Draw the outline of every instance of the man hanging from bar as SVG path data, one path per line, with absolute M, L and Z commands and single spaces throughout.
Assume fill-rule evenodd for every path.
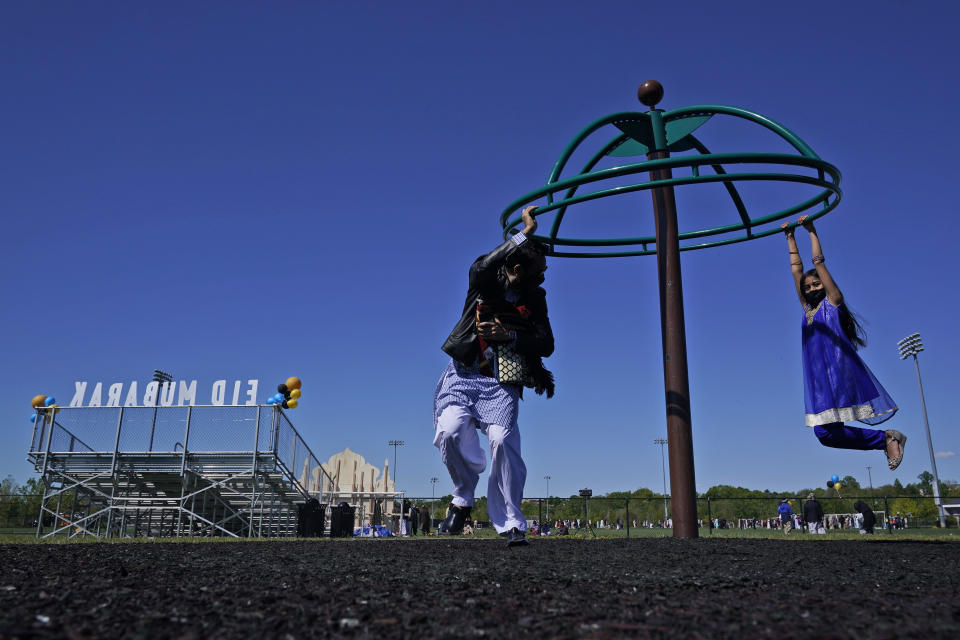
M 435 441 L 454 484 L 453 499 L 440 531 L 459 536 L 470 515 L 479 474 L 487 468 L 477 431 L 483 432 L 490 442 L 491 464 L 487 495 L 487 510 L 493 526 L 511 547 L 529 544 L 525 537 L 526 521 L 520 507 L 526 478 L 517 419 L 519 401 L 524 385 L 552 398 L 554 390 L 553 375 L 543 367 L 541 358 L 551 355 L 555 346 L 543 287 L 547 248 L 531 238 L 538 225 L 532 213 L 537 208 L 531 205 L 522 211 L 523 230 L 471 264 L 468 290 L 461 318 L 441 348 L 452 357 L 436 387 L 434 411 Z

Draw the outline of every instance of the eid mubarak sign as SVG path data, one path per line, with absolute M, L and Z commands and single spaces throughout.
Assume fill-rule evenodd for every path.
M 233 381 L 231 386 L 225 379 L 214 381 L 208 395 L 204 393 L 198 398 L 198 380 L 164 382 L 150 381 L 140 388 L 137 381 L 127 383 L 115 382 L 105 386 L 103 382 L 97 382 L 92 386 L 86 381 L 76 381 L 74 394 L 69 407 L 108 407 L 159 406 L 163 407 L 176 406 L 192 406 L 198 404 L 208 404 L 216 406 L 235 405 L 254 406 L 256 402 L 259 380 Z

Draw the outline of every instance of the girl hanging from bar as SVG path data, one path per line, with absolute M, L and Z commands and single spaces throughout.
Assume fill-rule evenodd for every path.
M 785 223 L 781 226 L 786 236 L 793 279 L 802 307 L 802 352 L 806 425 L 814 428 L 814 433 L 824 446 L 847 449 L 884 450 L 890 470 L 896 469 L 902 462 L 906 436 L 896 430 L 879 430 L 848 426 L 844 422 L 858 421 L 870 425 L 879 425 L 894 416 L 897 406 L 857 353 L 858 349 L 866 344 L 862 328 L 845 304 L 843 296 L 826 266 L 819 239 L 813 222 L 802 216 L 797 223 L 805 228 L 810 236 L 813 268 L 804 272 L 794 234 L 796 226 Z

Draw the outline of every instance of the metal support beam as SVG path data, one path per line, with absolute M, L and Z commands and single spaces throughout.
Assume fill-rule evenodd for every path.
M 683 299 L 676 203 L 672 185 L 652 188 L 653 205 L 656 225 L 657 258 L 668 443 L 670 464 L 670 481 L 674 537 L 691 538 L 698 537 L 690 400 L 686 348 Z M 647 155 L 649 161 L 668 157 L 665 130 L 660 111 L 655 109 L 650 112 L 656 149 Z M 653 182 L 672 179 L 672 171 L 668 168 L 650 171 L 650 178 Z

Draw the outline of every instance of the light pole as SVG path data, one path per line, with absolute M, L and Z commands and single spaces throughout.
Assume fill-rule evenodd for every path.
M 172 375 L 164 371 L 156 369 L 152 378 L 152 381 L 157 383 L 157 388 L 154 400 L 154 409 L 149 442 L 148 451 L 152 452 L 157 414 L 159 404 L 163 386 L 166 383 L 172 383 L 173 379 Z
M 664 438 L 655 438 L 654 443 L 661 446 L 662 471 L 663 477 L 663 489 L 664 511 L 664 527 L 666 527 L 668 517 L 666 495 L 665 466 L 664 451 L 663 446 L 669 441 Z
M 945 527 L 945 517 L 939 491 L 939 481 L 926 407 L 918 361 L 917 354 L 924 349 L 919 333 L 914 333 L 899 341 L 898 344 L 901 360 L 905 359 L 911 355 L 914 359 L 920 393 L 930 459 L 933 475 L 933 492 L 939 515 L 939 520 L 941 528 Z
M 546 506 L 546 519 L 549 523 L 549 503 L 550 499 L 549 486 L 549 481 L 552 477 L 549 475 L 545 475 L 544 478 L 546 482 L 547 503 Z
M 397 448 L 400 446 L 404 446 L 404 441 L 400 440 L 390 440 L 387 445 L 394 447 L 395 452 L 394 469 L 394 490 L 397 491 Z
M 868 472 L 868 477 L 871 490 L 871 492 L 873 491 L 872 476 L 871 472 L 872 466 L 868 465 L 867 464 L 866 469 Z
M 429 481 L 430 481 L 431 485 L 431 518 L 433 515 L 434 510 L 435 494 L 435 487 L 439 480 L 438 477 L 431 477 Z

